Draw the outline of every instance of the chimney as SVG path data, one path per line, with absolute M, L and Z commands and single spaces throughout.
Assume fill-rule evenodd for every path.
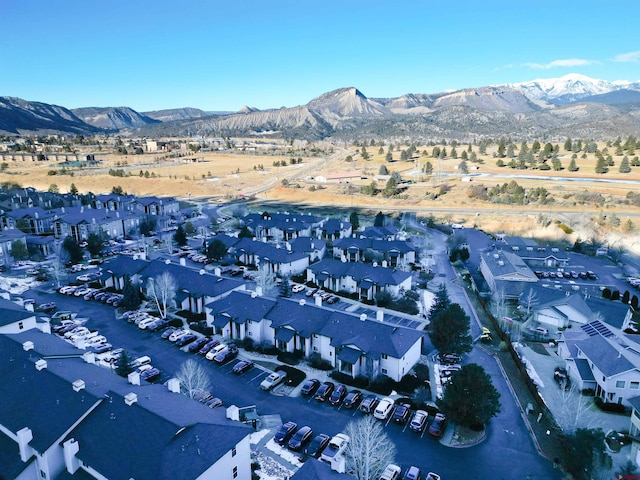
M 75 392 L 79 392 L 81 390 L 85 389 L 85 383 L 82 379 L 78 379 L 72 383 L 72 387 Z
M 382 266 L 383 268 L 387 268 L 388 264 L 386 260 L 383 260 L 382 262 Z
M 20 455 L 20 457 L 23 462 L 27 462 L 29 458 L 33 455 L 34 451 L 29 445 L 29 442 L 33 439 L 33 435 L 32 431 L 27 427 L 25 427 L 20 430 L 16 432 Z
M 319 295 L 315 295 L 315 305 L 318 306 L 322 306 L 322 297 Z
M 302 306 L 304 306 L 306 304 L 306 300 L 304 299 L 300 299 L 299 301 L 299 305 Z
M 95 364 L 95 353 L 91 351 L 90 351 L 83 353 L 82 357 L 85 362 L 91 364 Z
M 140 374 L 135 371 L 128 374 L 127 379 L 130 384 L 139 386 L 140 384 Z
M 251 293 L 251 298 L 256 298 L 258 296 L 257 292 L 253 291 Z
M 129 406 L 130 406 L 137 402 L 137 394 L 133 392 L 129 392 L 131 393 L 126 394 L 124 398 L 125 404 Z
M 76 457 L 76 455 L 79 451 L 79 444 L 75 439 L 71 438 L 63 444 L 64 461 L 67 472 L 73 475 L 78 469 L 80 465 L 79 461 Z
M 220 277 L 222 272 L 220 267 L 215 267 L 214 270 L 214 275 Z M 182 262 L 182 259 L 181 260 Z
M 35 366 L 38 371 L 40 371 L 47 368 L 47 361 L 43 359 L 39 359 L 39 360 L 35 362 Z
M 384 311 L 382 310 L 377 310 L 376 313 L 376 320 L 380 322 L 384 322 Z
M 255 292 L 257 296 L 262 297 L 263 295 L 263 290 L 261 286 L 256 286 L 256 288 Z
M 366 313 L 362 313 L 360 316 L 360 320 L 362 321 L 366 321 L 367 318 L 367 314 Z
M 181 257 L 179 261 L 180 265 L 184 267 L 186 266 L 186 259 L 183 257 Z
M 23 349 L 24 351 L 28 351 L 34 349 L 34 345 L 32 341 L 27 341 L 23 343 Z
M 167 386 L 169 391 L 173 393 L 180 393 L 180 383 L 179 379 L 175 378 L 172 378 L 167 381 Z
M 292 248 L 290 243 L 289 242 L 285 242 L 285 246 L 287 251 L 291 252 Z

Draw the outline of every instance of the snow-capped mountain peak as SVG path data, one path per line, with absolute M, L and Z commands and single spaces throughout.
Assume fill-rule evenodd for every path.
M 508 85 L 521 91 L 530 98 L 536 100 L 543 100 L 555 103 L 568 103 L 590 96 L 604 94 L 624 88 L 627 88 L 631 83 L 626 81 L 617 81 L 611 82 L 592 78 L 581 74 L 571 73 L 558 78 L 542 79 L 537 79 L 527 82 L 508 84 Z

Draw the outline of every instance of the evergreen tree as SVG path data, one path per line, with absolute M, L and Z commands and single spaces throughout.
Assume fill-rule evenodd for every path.
M 139 289 L 134 286 L 128 274 L 125 274 L 124 279 L 124 284 L 122 292 L 123 297 L 119 305 L 122 309 L 127 310 L 136 310 L 140 306 L 142 301 Z
M 451 304 L 446 286 L 443 282 L 439 288 L 435 295 L 434 302 L 431 307 L 428 313 L 428 317 L 432 318 L 440 312 L 446 310 Z
M 562 170 L 563 168 L 560 160 L 555 156 L 554 156 L 552 160 L 552 166 L 553 170 L 558 171 Z
M 432 174 L 433 170 L 433 165 L 430 163 L 432 162 L 426 162 L 424 166 L 423 170 L 425 174 Z
M 377 213 L 374 220 L 374 226 L 379 227 L 384 226 L 385 224 L 385 216 L 381 211 Z
M 505 144 L 504 139 L 501 138 L 499 141 L 498 145 L 497 154 L 498 158 L 504 158 L 505 156 L 506 147 Z
M 535 140 L 532 145 L 532 150 L 534 154 L 536 154 L 540 151 L 541 145 L 539 141 L 537 140 Z
M 83 253 L 81 248 L 73 237 L 67 236 L 63 242 L 62 247 L 67 253 L 69 257 L 69 261 L 73 263 L 78 263 L 82 261 L 83 257 Z
M 187 243 L 187 237 L 182 225 L 179 225 L 173 237 L 174 240 L 178 246 L 185 246 Z
M 630 173 L 631 169 L 628 157 L 624 156 L 620 164 L 619 168 L 619 172 L 622 173 Z
M 76 195 L 78 194 L 78 190 L 74 183 L 73 183 L 70 185 L 69 192 L 71 195 Z
M 102 236 L 95 233 L 91 233 L 87 239 L 87 249 L 92 257 L 96 257 L 102 254 L 104 248 L 103 243 Z
M 597 162 L 595 168 L 595 173 L 602 174 L 608 173 L 608 169 L 607 164 L 605 160 L 602 156 L 597 157 Z
M 380 166 L 378 174 L 381 175 L 388 175 L 388 170 L 387 168 L 384 164 Z
M 249 229 L 247 226 L 243 226 L 240 231 L 238 235 L 238 238 L 253 238 L 254 235 L 253 234 Z
M 458 157 L 457 151 L 455 147 L 454 146 L 451 150 L 450 156 L 455 159 L 459 158 Z
M 360 225 L 359 217 L 358 213 L 354 211 L 350 214 L 349 221 L 352 225 L 352 229 L 354 232 L 359 229 Z
M 430 330 L 429 335 L 434 346 L 440 353 L 447 354 L 460 354 L 467 353 L 472 350 L 473 341 L 470 334 L 470 318 L 460 306 L 459 304 L 453 303 L 444 310 L 439 312 L 431 318 L 429 326 Z
M 290 278 L 288 277 L 284 277 L 280 285 L 280 290 L 279 295 L 286 298 L 291 297 L 292 293 Z
M 513 144 L 509 144 L 507 148 L 506 156 L 510 158 L 514 158 L 515 156 L 515 147 Z
M 567 151 L 571 151 L 572 149 L 572 143 L 571 138 L 567 137 L 567 138 L 564 144 L 564 150 Z
M 393 160 L 393 157 L 391 152 L 387 152 L 385 156 L 385 161 L 390 162 L 394 161 Z
M 568 171 L 573 172 L 578 171 L 579 169 L 576 164 L 576 161 L 573 157 L 570 162 L 568 167 Z
M 21 240 L 17 239 L 11 242 L 11 256 L 16 260 L 26 260 L 29 256 L 28 250 L 26 244 Z
M 122 350 L 116 362 L 116 366 L 115 370 L 116 374 L 120 376 L 125 377 L 135 369 L 132 366 L 132 360 L 127 353 L 126 350 Z
M 227 248 L 225 244 L 221 240 L 214 238 L 207 246 L 206 254 L 208 259 L 218 261 L 224 257 L 227 252 Z

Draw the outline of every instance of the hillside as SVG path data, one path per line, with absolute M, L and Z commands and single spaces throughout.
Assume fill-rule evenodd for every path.
M 13 97 L 0 97 L 0 131 L 9 134 L 21 134 L 36 131 L 43 133 L 55 133 L 61 131 L 80 134 L 96 133 L 99 129 L 86 123 L 71 111 L 63 107 L 44 103 L 27 101 Z
M 159 120 L 155 120 L 140 113 L 128 107 L 87 107 L 74 109 L 71 111 L 85 122 L 97 128 L 108 130 L 121 130 L 159 122 Z

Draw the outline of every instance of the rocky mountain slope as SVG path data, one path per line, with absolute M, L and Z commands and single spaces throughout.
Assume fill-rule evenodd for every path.
M 37 131 L 43 133 L 53 133 L 61 131 L 72 133 L 93 133 L 100 130 L 88 124 L 79 118 L 71 111 L 63 107 L 44 103 L 27 101 L 13 97 L 0 97 L 0 131 L 9 134 L 21 134 L 27 132 Z
M 85 122 L 95 127 L 106 130 L 121 130 L 134 127 L 138 127 L 159 122 L 159 120 L 155 120 L 140 113 L 128 107 L 87 107 L 74 109 L 71 111 Z
M 417 141 L 445 137 L 465 139 L 510 135 L 517 137 L 566 136 L 596 138 L 609 138 L 637 133 L 640 128 L 640 83 L 602 81 L 574 74 L 555 79 L 536 80 L 518 84 L 490 86 L 433 94 L 409 94 L 394 98 L 368 98 L 355 87 L 337 89 L 318 96 L 306 104 L 290 108 L 262 110 L 246 107 L 235 113 L 213 113 L 191 108 L 164 110 L 141 114 L 127 107 L 109 108 L 84 108 L 71 111 L 58 107 L 13 99 L 11 113 L 0 111 L 0 126 L 7 132 L 52 130 L 69 131 L 125 130 L 134 134 L 154 136 L 179 135 L 217 136 L 226 135 L 270 135 L 313 140 L 330 137 L 347 140 L 369 137 L 390 139 L 411 138 Z M 33 115 L 33 123 L 29 124 L 29 115 Z

